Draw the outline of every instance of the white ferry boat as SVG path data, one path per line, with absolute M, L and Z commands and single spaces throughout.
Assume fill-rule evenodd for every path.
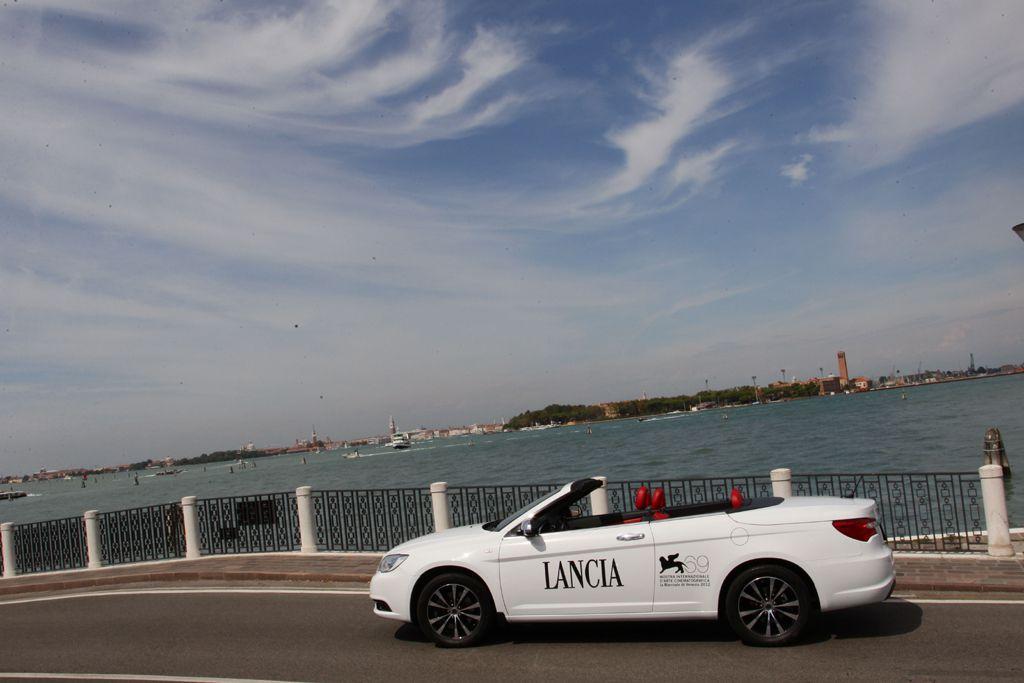
M 412 446 L 411 439 L 408 433 L 398 432 L 391 436 L 391 439 L 388 445 L 394 449 L 407 449 Z

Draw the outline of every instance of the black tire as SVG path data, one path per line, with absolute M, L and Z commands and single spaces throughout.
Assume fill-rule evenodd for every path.
M 417 623 L 424 635 L 440 647 L 471 647 L 482 643 L 495 621 L 495 612 L 489 591 L 481 581 L 467 574 L 452 572 L 439 575 L 429 580 L 422 588 L 417 596 L 416 609 Z
M 765 564 L 751 567 L 743 571 L 734 578 L 728 589 L 725 600 L 725 612 L 729 625 L 745 644 L 757 646 L 780 646 L 789 644 L 799 638 L 811 620 L 816 609 L 810 588 L 804 578 L 787 567 L 773 564 Z

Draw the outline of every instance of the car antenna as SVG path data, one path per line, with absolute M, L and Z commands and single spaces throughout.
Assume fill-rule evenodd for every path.
M 847 492 L 842 495 L 843 498 L 852 499 L 854 498 L 857 489 L 863 481 L 864 476 L 862 473 L 855 482 L 854 486 Z

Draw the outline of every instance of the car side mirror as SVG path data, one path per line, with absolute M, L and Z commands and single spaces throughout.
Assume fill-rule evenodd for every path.
M 523 537 L 534 537 L 539 534 L 533 519 L 525 519 L 520 526 L 520 532 Z

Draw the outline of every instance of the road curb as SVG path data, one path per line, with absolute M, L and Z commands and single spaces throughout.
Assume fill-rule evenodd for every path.
M 951 592 L 964 593 L 1024 593 L 1024 585 L 1002 584 L 987 584 L 950 582 L 906 581 L 897 579 L 895 590 L 902 591 Z
M 0 596 L 9 596 L 27 593 L 50 592 L 142 583 L 163 582 L 219 581 L 234 582 L 265 581 L 278 581 L 302 583 L 369 583 L 373 574 L 359 573 L 310 573 L 261 571 L 257 572 L 209 571 L 196 571 L 194 572 L 177 572 L 136 574 L 127 576 L 87 578 L 57 582 L 45 582 L 6 587 L 0 585 Z

